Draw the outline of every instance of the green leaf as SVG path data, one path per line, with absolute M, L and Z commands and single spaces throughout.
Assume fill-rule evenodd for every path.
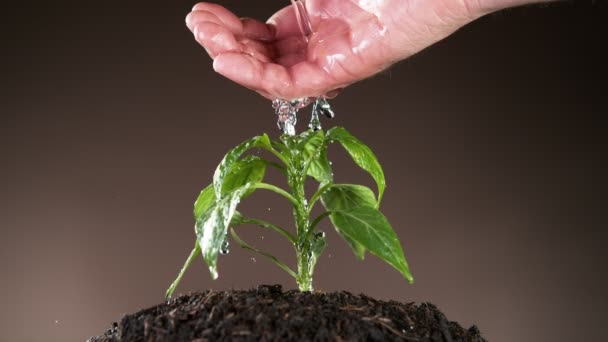
M 216 199 L 213 187 L 210 185 L 202 190 L 194 204 L 194 215 L 195 221 L 208 209 L 214 204 Z
M 221 199 L 217 201 L 198 218 L 195 225 L 195 233 L 204 258 L 208 266 L 213 279 L 218 278 L 217 267 L 217 258 L 219 251 L 228 231 L 228 228 L 235 213 L 237 205 L 246 192 L 250 189 L 251 185 L 249 183 L 239 188 L 238 188 L 227 194 Z
M 245 158 L 234 162 L 230 170 L 224 180 L 222 188 L 222 195 L 223 195 L 231 191 L 248 183 L 260 182 L 263 180 L 266 168 L 266 161 L 256 156 L 248 156 Z M 194 204 L 194 215 L 196 221 L 216 200 L 216 196 L 213 187 L 210 185 L 202 190 Z M 249 189 L 243 196 L 243 198 L 248 196 L 256 190 L 254 189 Z
M 226 176 L 223 183 L 222 190 L 222 195 L 227 193 L 248 183 L 262 182 L 266 169 L 266 161 L 256 156 L 248 156 L 243 159 L 236 161 Z M 244 194 L 243 198 L 249 196 L 255 189 L 250 189 Z
M 352 135 L 342 127 L 334 127 L 327 132 L 326 139 L 331 142 L 338 141 L 350 155 L 355 163 L 370 174 L 377 184 L 378 190 L 378 200 L 375 207 L 379 207 L 386 186 L 384 174 L 381 166 L 376 157 L 369 147 L 364 144 Z
M 332 172 L 331 167 L 327 158 L 326 145 L 323 132 L 320 130 L 315 132 L 309 131 L 309 137 L 300 148 L 303 155 L 303 167 L 307 174 L 322 184 L 327 183 L 332 181 Z
M 365 206 L 370 207 L 374 207 L 376 204 L 376 199 L 372 190 L 367 187 L 361 185 L 345 184 L 334 184 L 327 189 L 321 196 L 321 200 L 325 208 L 329 211 L 334 211 L 348 209 Z M 346 236 L 336 227 L 338 232 L 348 243 L 357 257 L 362 260 L 364 259 L 365 247 L 361 244 L 347 236 Z
M 326 209 L 331 211 L 364 206 L 374 207 L 376 203 L 375 195 L 371 189 L 365 186 L 352 184 L 333 184 L 321 195 L 321 200 Z
M 233 228 L 231 228 L 230 231 L 233 238 L 240 247 L 251 251 L 259 254 L 268 258 L 285 271 L 293 277 L 297 279 L 297 275 L 294 271 L 281 261 L 277 258 L 271 254 L 260 250 L 248 244 L 244 241 L 238 236 Z
M 395 233 L 385 217 L 379 210 L 372 207 L 358 207 L 341 210 L 333 211 L 330 218 L 334 225 L 342 234 L 364 246 L 369 251 L 394 267 L 411 283 L 413 283 L 413 278 L 410 272 L 398 239 Z
M 268 135 L 264 134 L 263 135 L 254 137 L 243 142 L 228 152 L 218 166 L 213 177 L 213 186 L 216 198 L 221 198 L 222 196 L 223 185 L 227 176 L 234 165 L 243 153 L 252 148 L 263 148 L 276 153 L 273 149 Z

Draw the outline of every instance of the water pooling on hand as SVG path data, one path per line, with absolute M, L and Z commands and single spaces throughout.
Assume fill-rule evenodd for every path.
M 278 117 L 277 122 L 278 127 L 284 134 L 292 136 L 296 134 L 295 126 L 297 122 L 297 114 L 298 110 L 307 106 L 311 103 L 311 98 L 305 97 L 291 100 L 275 99 L 272 103 L 275 113 Z M 319 118 L 320 114 L 332 119 L 335 115 L 325 97 L 320 97 L 315 99 L 313 104 L 309 128 L 316 131 L 321 129 L 321 124 Z M 307 43 L 309 36 L 313 33 L 311 23 L 306 9 L 302 0 L 291 0 L 292 6 L 294 10 L 298 25 L 304 39 Z

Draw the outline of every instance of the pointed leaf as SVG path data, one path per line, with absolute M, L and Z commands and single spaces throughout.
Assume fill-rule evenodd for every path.
M 217 258 L 218 254 L 226 235 L 237 206 L 242 197 L 250 189 L 250 184 L 240 187 L 225 195 L 221 200 L 217 201 L 197 219 L 195 227 L 195 233 L 204 258 L 208 266 L 213 279 L 218 278 L 217 267 Z
M 263 180 L 266 168 L 266 161 L 256 156 L 247 156 L 246 158 L 236 161 L 224 179 L 222 193 L 222 195 L 248 183 L 259 182 Z M 194 214 L 195 220 L 199 218 L 216 200 L 216 196 L 212 184 L 203 189 L 194 204 Z M 248 196 L 256 190 L 250 189 L 244 194 L 243 198 Z
M 325 147 L 320 153 L 318 158 L 312 161 L 309 166 L 307 171 L 307 175 L 313 178 L 322 184 L 326 184 L 333 181 L 333 175 L 331 167 L 327 155 L 327 151 Z
M 359 207 L 364 206 L 372 207 L 376 205 L 376 200 L 373 191 L 367 187 L 359 185 L 347 184 L 334 184 L 325 191 L 321 197 L 321 200 L 325 208 L 329 211 L 334 211 Z M 337 232 L 348 242 L 357 257 L 362 260 L 364 259 L 365 247 L 356 241 L 345 235 L 336 227 Z
M 218 166 L 213 177 L 213 187 L 217 198 L 221 198 L 224 183 L 226 178 L 234 164 L 244 152 L 252 148 L 256 148 L 257 147 L 272 150 L 272 146 L 268 135 L 264 134 L 264 135 L 254 137 L 243 142 L 228 152 Z
M 322 194 L 321 199 L 324 206 L 330 211 L 365 206 L 373 207 L 376 203 L 376 199 L 372 190 L 366 186 L 351 184 L 333 184 Z
M 194 204 L 194 215 L 195 221 L 208 209 L 214 204 L 216 199 L 214 191 L 212 185 L 208 185 L 207 187 L 202 190 Z
M 394 267 L 411 283 L 413 283 L 413 278 L 410 272 L 398 239 L 395 233 L 385 217 L 380 211 L 372 207 L 360 207 L 334 211 L 330 217 L 336 228 L 344 235 L 364 246 L 369 251 Z
M 342 127 L 334 127 L 327 132 L 326 139 L 331 142 L 338 141 L 350 155 L 355 163 L 370 174 L 376 182 L 378 189 L 378 199 L 376 207 L 378 207 L 381 201 L 386 186 L 384 174 L 381 166 L 376 157 L 369 147 L 364 144 L 352 135 Z
M 302 155 L 302 162 L 303 166 L 307 166 L 312 160 L 316 158 L 321 150 L 324 146 L 324 133 L 321 131 L 312 132 L 314 131 L 306 131 L 307 135 L 302 134 L 302 140 L 298 146 L 297 149 L 301 151 Z
M 322 184 L 327 183 L 332 181 L 332 174 L 331 167 L 327 158 L 326 149 L 327 148 L 324 137 L 324 132 L 320 130 L 315 132 L 309 131 L 310 137 L 305 142 L 301 148 L 303 156 L 303 167 L 307 174 Z
M 256 156 L 248 156 L 235 162 L 226 176 L 223 183 L 222 190 L 222 195 L 227 193 L 248 183 L 261 182 L 264 177 L 266 169 L 266 161 Z M 244 194 L 243 198 L 249 196 L 255 189 L 250 189 Z

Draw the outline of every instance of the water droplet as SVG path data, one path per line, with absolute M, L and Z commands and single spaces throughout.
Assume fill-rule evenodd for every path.
M 263 235 L 259 237 L 261 238 L 259 239 L 262 239 L 263 241 L 264 237 Z
M 328 118 L 334 118 L 335 114 L 331 108 L 330 104 L 328 103 L 327 99 L 321 97 L 316 100 L 319 104 L 319 111 Z
M 54 322 L 55 324 L 59 324 L 59 320 L 55 320 Z
M 255 257 L 251 257 L 252 262 L 254 263 L 258 262 L 257 261 Z
M 332 161 L 328 161 L 329 163 L 329 165 L 333 165 L 333 162 Z
M 225 255 L 229 253 L 229 242 L 227 237 L 226 235 L 223 241 L 219 253 Z
M 271 210 L 270 206 L 268 209 L 267 207 L 267 211 L 271 211 Z
M 313 131 L 317 131 L 321 129 L 321 125 L 319 117 L 319 115 L 318 100 L 316 100 L 313 106 L 309 126 L 309 128 L 313 130 Z

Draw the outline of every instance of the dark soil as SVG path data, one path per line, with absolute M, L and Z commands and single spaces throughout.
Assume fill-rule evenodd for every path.
M 354 295 L 345 291 L 332 293 L 288 291 L 283 293 L 281 286 L 275 285 L 244 291 L 209 291 L 181 296 L 166 303 L 125 316 L 103 335 L 91 338 L 90 342 L 131 341 L 278 341 L 366 341 L 479 342 L 486 341 L 475 326 L 465 329 L 457 323 L 449 321 L 434 305 L 427 303 L 418 304 L 376 300 L 364 295 Z

